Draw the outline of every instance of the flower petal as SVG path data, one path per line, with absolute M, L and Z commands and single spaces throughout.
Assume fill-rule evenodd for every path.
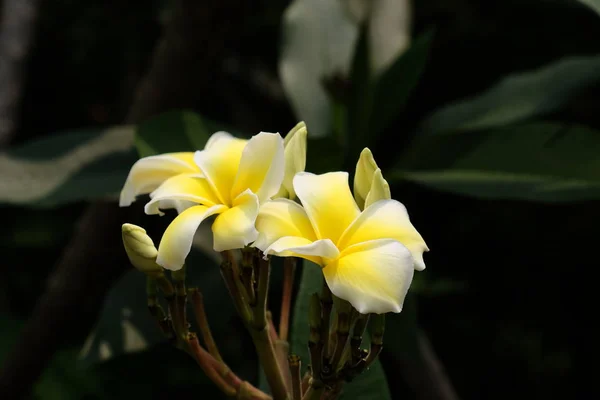
M 282 137 L 277 133 L 271 133 L 261 132 L 250 139 L 243 151 L 236 178 L 231 191 L 231 197 L 234 198 L 247 189 L 249 189 L 258 196 L 260 204 L 269 199 L 279 190 L 283 179 L 284 171 L 284 150 Z
M 344 172 L 334 172 L 317 175 L 311 173 L 301 172 L 294 177 L 294 187 L 297 194 L 302 203 L 319 239 L 331 239 L 335 244 L 344 231 L 360 213 L 348 186 L 348 174 Z
M 199 169 L 194 162 L 192 152 L 182 152 L 180 153 L 170 153 L 159 155 L 146 157 L 139 160 L 132 166 L 120 195 L 119 205 L 122 207 L 131 205 L 135 200 L 137 195 L 149 193 L 155 189 L 168 178 L 181 173 L 199 173 Z
M 389 185 L 385 179 L 384 179 L 380 169 L 378 168 L 373 175 L 371 187 L 366 197 L 364 208 L 368 208 L 372 204 L 380 200 L 387 200 L 391 199 L 391 194 L 390 190 Z
M 258 197 L 249 190 L 247 190 L 234 199 L 232 207 L 218 216 L 213 223 L 212 228 L 214 238 L 213 245 L 215 251 L 221 251 L 242 248 L 257 239 L 258 233 L 255 227 L 255 223 L 259 208 Z
M 218 131 L 211 135 L 211 136 L 206 143 L 204 149 L 209 149 L 214 146 L 218 144 L 220 146 L 225 145 L 225 142 L 233 141 L 233 143 L 229 143 L 229 145 L 235 145 L 236 142 L 241 145 L 245 145 L 248 140 L 238 138 L 225 131 Z
M 259 233 L 258 238 L 253 245 L 263 251 L 277 240 L 283 237 L 288 236 L 302 237 L 307 239 L 311 242 L 317 240 L 316 235 L 303 207 L 288 199 L 281 198 L 267 202 L 260 207 L 259 213 L 256 222 L 256 228 Z
M 367 148 L 364 148 L 360 155 L 359 160 L 357 163 L 355 173 L 353 190 L 356 201 L 361 210 L 363 209 L 366 198 L 371 189 L 374 171 L 378 168 L 371 151 Z
M 159 245 L 156 262 L 164 268 L 171 270 L 179 270 L 183 265 L 186 258 L 190 251 L 194 235 L 201 222 L 212 215 L 225 211 L 227 207 L 223 205 L 217 205 L 210 207 L 202 206 L 198 205 L 187 209 L 177 216 L 166 229 Z
M 204 205 L 209 207 L 220 203 L 207 180 L 198 174 L 180 174 L 168 179 L 150 194 L 151 200 L 145 206 L 145 210 L 146 214 L 163 214 L 159 209 L 178 208 L 183 204 L 180 200 Z
M 231 139 L 229 135 L 224 132 L 218 132 L 212 135 L 205 150 L 197 151 L 194 155 L 194 161 L 202 172 L 213 189 L 221 204 L 230 205 L 232 199 L 230 195 L 231 189 L 236 176 L 244 148 L 247 142 L 244 140 L 235 138 Z
M 408 214 L 404 205 L 395 200 L 381 200 L 367 207 L 361 214 L 344 233 L 337 246 L 343 251 L 347 247 L 363 242 L 372 240 L 389 238 L 397 240 L 407 247 L 414 257 L 415 265 L 415 269 L 420 270 L 426 269 L 423 259 L 423 252 L 428 251 L 429 249 L 421 236 L 411 223 Z
M 284 140 L 284 148 L 285 170 L 282 184 L 280 190 L 275 197 L 286 197 L 292 199 L 294 199 L 296 195 L 293 186 L 293 179 L 296 173 L 304 171 L 306 164 L 307 130 L 304 122 L 300 122 L 287 134 Z
M 339 256 L 339 251 L 331 240 L 327 239 L 312 241 L 302 237 L 287 236 L 281 238 L 269 246 L 264 252 L 265 255 L 275 255 L 283 257 L 287 257 L 291 256 L 303 258 L 311 261 L 322 266 Z
M 402 309 L 403 303 L 414 274 L 413 259 L 408 249 L 396 240 L 388 239 L 381 239 L 358 244 L 343 251 L 337 260 L 325 266 L 323 270 L 325 279 L 333 294 L 342 299 L 348 301 L 362 314 L 373 313 L 378 314 L 392 312 L 399 313 Z

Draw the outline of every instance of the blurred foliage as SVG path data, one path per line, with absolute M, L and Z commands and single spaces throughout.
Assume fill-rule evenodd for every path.
M 430 339 L 462 399 L 500 399 L 516 395 L 533 398 L 573 398 L 586 392 L 586 382 L 576 382 L 578 363 L 592 358 L 586 348 L 593 339 L 586 304 L 593 304 L 591 252 L 600 233 L 596 221 L 600 218 L 597 157 L 600 146 L 600 97 L 598 79 L 600 20 L 591 0 L 428 0 L 413 2 L 412 43 L 376 80 L 370 72 L 364 29 L 357 26 L 351 65 L 306 76 L 305 86 L 324 89 L 331 113 L 314 133 L 328 132 L 336 135 L 309 138 L 307 170 L 317 172 L 343 168 L 353 172 L 357 152 L 368 144 L 391 184 L 393 195 L 407 206 L 413 222 L 428 242 L 427 271 L 417 273 L 404 313 L 390 319 L 390 329 L 381 363 L 393 398 L 412 398 L 415 394 L 402 377 L 400 359 L 414 349 L 415 317 Z M 0 154 L 2 203 L 17 196 L 7 181 L 39 189 L 48 184 L 47 174 L 27 175 L 39 180 L 25 181 L 3 166 L 31 166 L 30 161 L 59 160 L 122 124 L 137 82 L 146 70 L 165 15 L 165 1 L 43 1 L 35 48 L 31 52 L 18 133 L 11 149 Z M 213 72 L 207 90 L 186 99 L 185 108 L 200 114 L 170 112 L 137 126 L 137 148 L 141 153 L 202 147 L 202 138 L 224 126 L 243 137 L 261 130 L 286 132 L 303 115 L 294 104 L 295 92 L 275 81 L 284 54 L 301 63 L 314 59 L 287 54 L 284 12 L 288 1 L 261 1 L 239 27 L 238 40 L 228 44 L 222 70 Z M 94 309 L 71 328 L 65 349 L 58 353 L 32 392 L 39 399 L 161 398 L 201 393 L 208 398 L 220 398 L 189 357 L 156 339 L 147 339 L 148 349 L 114 357 L 103 363 L 81 362 L 78 351 L 95 328 L 91 349 L 98 355 L 100 340 L 109 340 L 115 356 L 123 350 L 123 308 L 130 308 L 145 333 L 154 329 L 144 310 L 143 276 L 130 273 L 114 286 L 99 316 Z M 116 138 L 100 157 L 73 164 L 77 168 L 44 196 L 1 206 L 3 228 L 0 239 L 3 258 L 0 280 L 0 359 L 18 337 L 18 331 L 45 285 L 45 279 L 69 238 L 84 199 L 114 195 L 136 157 L 132 133 Z M 229 365 L 244 378 L 257 382 L 255 354 L 226 300 L 214 266 L 199 259 L 197 283 L 204 287 L 209 317 Z M 271 301 L 276 316 L 279 290 L 275 279 Z M 38 171 L 51 171 L 52 164 L 42 164 Z M 50 210 L 35 209 L 40 205 L 59 206 Z M 297 302 L 295 321 L 303 319 Z

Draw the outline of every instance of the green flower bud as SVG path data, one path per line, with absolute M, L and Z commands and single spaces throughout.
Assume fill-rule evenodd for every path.
M 140 271 L 148 275 L 157 277 L 163 274 L 163 269 L 156 263 L 156 259 L 158 252 L 151 238 L 147 235 L 145 230 L 138 226 L 127 223 L 122 225 L 122 237 L 125 250 L 132 265 Z

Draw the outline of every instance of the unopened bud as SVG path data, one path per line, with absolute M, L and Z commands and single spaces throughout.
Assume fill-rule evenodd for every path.
M 125 223 L 122 227 L 122 237 L 125 250 L 131 263 L 135 268 L 144 273 L 151 276 L 159 276 L 163 274 L 163 269 L 156 263 L 156 259 L 158 252 L 151 238 L 146 233 L 144 229 L 136 225 Z

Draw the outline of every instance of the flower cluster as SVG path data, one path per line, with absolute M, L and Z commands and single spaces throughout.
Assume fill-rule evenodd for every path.
M 415 270 L 424 270 L 423 252 L 428 251 L 427 244 L 410 222 L 405 206 L 391 198 L 390 189 L 368 148 L 363 149 L 357 164 L 352 192 L 349 185 L 349 177 L 347 172 L 333 172 L 317 175 L 305 171 L 307 131 L 304 123 L 300 123 L 283 138 L 279 134 L 262 132 L 247 140 L 236 138 L 224 131 L 213 134 L 203 150 L 189 153 L 172 153 L 143 158 L 133 165 L 121 194 L 120 206 L 128 206 L 141 194 L 150 194 L 150 200 L 145 206 L 146 214 L 161 214 L 164 209 L 176 209 L 178 214 L 166 230 L 159 244 L 156 263 L 165 269 L 176 270 L 181 268 L 191 248 L 194 234 L 201 223 L 212 216 L 213 248 L 219 252 L 251 246 L 259 249 L 264 256 L 297 257 L 309 260 L 321 266 L 325 281 L 334 295 L 348 302 L 362 314 L 400 312 Z

